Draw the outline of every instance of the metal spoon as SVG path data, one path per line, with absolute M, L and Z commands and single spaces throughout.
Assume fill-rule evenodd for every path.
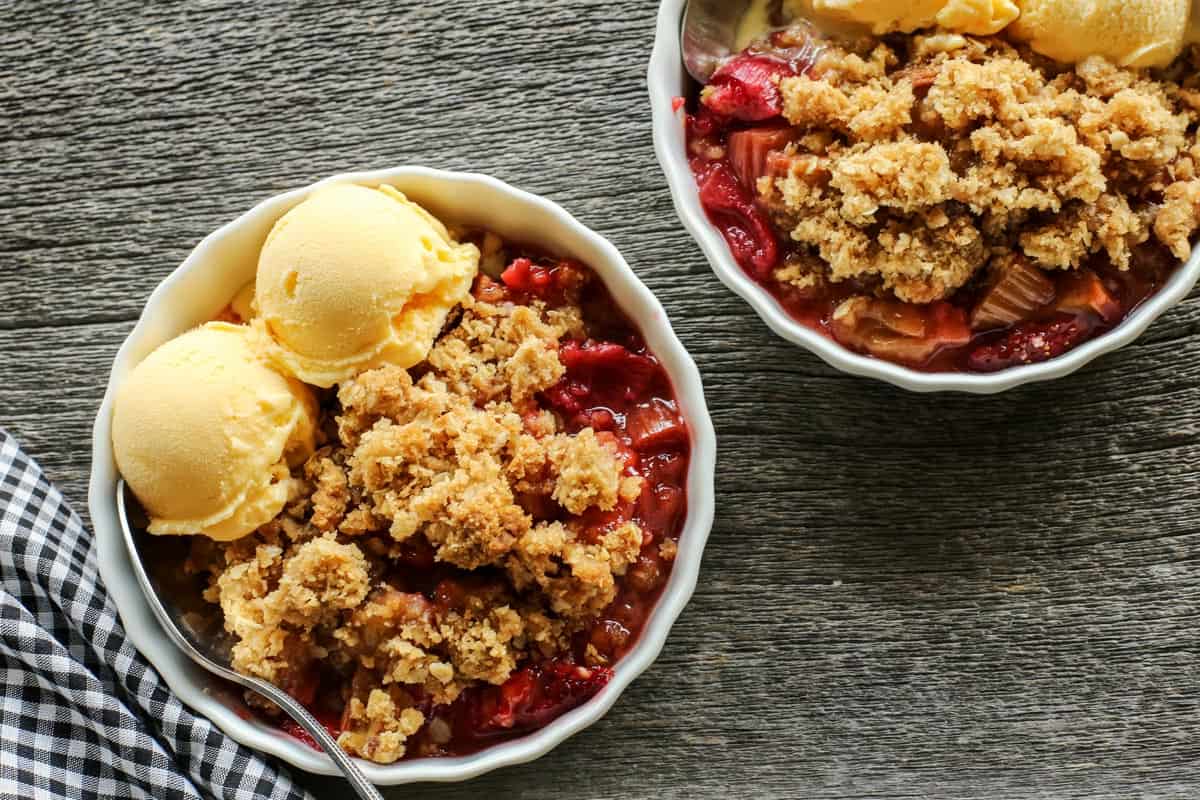
M 117 507 L 125 540 L 138 581 L 155 615 L 174 644 L 199 665 L 215 675 L 254 691 L 272 701 L 282 709 L 316 741 L 342 772 L 362 800 L 383 800 L 382 796 L 324 726 L 298 702 L 285 692 L 267 681 L 242 675 L 231 669 L 228 655 L 222 652 L 217 642 L 195 635 L 190 624 L 180 619 L 182 613 L 172 606 L 170 613 L 145 567 L 127 513 L 127 494 L 124 481 L 117 481 Z
M 699 82 L 706 83 L 723 60 L 731 55 L 740 21 L 752 4 L 751 0 L 689 0 L 685 9 L 682 37 L 683 62 L 689 74 Z

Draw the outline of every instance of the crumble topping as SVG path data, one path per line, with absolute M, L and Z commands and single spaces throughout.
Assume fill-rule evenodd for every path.
M 385 764 L 404 757 L 409 739 L 424 728 L 435 741 L 449 736 L 446 720 L 429 716 L 431 707 L 453 703 L 470 686 L 504 684 L 524 662 L 568 653 L 574 637 L 617 597 L 618 579 L 637 564 L 650 535 L 629 516 L 644 483 L 629 467 L 633 454 L 612 432 L 585 427 L 571 434 L 535 398 L 564 379 L 558 342 L 587 335 L 578 306 L 549 307 L 537 299 L 521 305 L 496 294 L 492 303 L 473 297 L 460 306 L 460 318 L 438 340 L 425 363 L 411 370 L 385 365 L 340 384 L 335 403 L 326 403 L 318 449 L 293 475 L 296 487 L 281 515 L 246 538 L 221 545 L 196 537 L 187 569 L 210 576 L 205 598 L 220 605 L 232 635 L 234 669 L 272 681 L 301 699 L 315 692 L 322 669 L 348 676 L 339 742 L 350 753 Z M 663 538 L 653 548 L 667 563 L 675 557 L 675 543 Z M 606 662 L 593 645 L 587 645 L 597 664 Z
M 1105 253 L 1119 269 L 1128 269 L 1134 248 L 1154 237 L 1182 259 L 1190 253 L 1189 239 L 1200 225 L 1200 202 L 1195 135 L 1200 95 L 1163 76 L 1118 67 L 1096 56 L 1068 69 L 998 39 L 938 34 L 898 40 L 827 43 L 811 74 L 780 79 L 784 116 L 796 135 L 783 151 L 782 165 L 758 181 L 758 193 L 779 228 L 821 260 L 817 266 L 790 259 L 774 271 L 775 280 L 803 289 L 811 288 L 822 268 L 833 283 L 852 279 L 908 302 L 929 303 L 949 297 L 986 267 L 996 254 L 1018 249 L 1044 270 L 1076 269 L 1094 254 Z
M 338 743 L 344 750 L 364 758 L 382 763 L 392 763 L 404 755 L 406 738 L 418 731 L 425 722 L 424 714 L 414 708 L 404 706 L 411 700 L 405 693 L 395 690 L 371 689 L 365 702 L 359 696 L 352 696 L 348 702 L 347 715 L 348 722 L 347 729 L 339 735 Z

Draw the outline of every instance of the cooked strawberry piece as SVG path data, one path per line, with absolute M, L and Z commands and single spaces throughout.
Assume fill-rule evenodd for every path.
M 579 341 L 568 341 L 561 346 L 559 355 L 562 362 L 569 371 L 619 369 L 627 365 L 627 360 L 633 356 L 623 345 L 607 342 Z
M 687 430 L 673 403 L 656 398 L 648 402 L 640 404 L 627 414 L 626 423 L 626 430 L 630 437 L 634 448 L 640 452 L 658 451 L 678 446 L 687 442 Z
M 673 97 L 671 102 L 672 111 L 677 113 L 679 111 L 686 105 L 686 101 L 684 97 L 680 96 Z
M 834 313 L 831 326 L 835 338 L 844 345 L 884 359 L 917 365 L 924 364 L 944 348 L 963 346 L 971 340 L 971 334 L 964 311 L 944 302 L 921 306 L 890 300 L 857 296 L 844 301 Z
M 433 600 L 442 610 L 449 610 L 460 609 L 466 605 L 468 594 L 468 589 L 462 582 L 451 578 L 447 578 L 440 581 L 436 586 L 432 594 Z
M 611 679 L 612 671 L 602 667 L 586 667 L 563 661 L 551 661 L 525 667 L 512 674 L 506 682 L 498 687 L 488 687 L 469 699 L 475 701 L 470 709 L 474 730 L 482 735 L 531 729 L 541 727 L 565 713 L 581 705 L 599 692 Z
M 795 133 L 792 128 L 784 126 L 774 126 L 736 131 L 729 134 L 727 142 L 728 158 L 731 166 L 741 182 L 753 196 L 757 194 L 757 183 L 759 178 L 770 173 L 768 169 L 768 156 L 774 151 L 780 150 L 795 138 Z
M 783 109 L 783 100 L 778 85 L 779 78 L 794 76 L 797 70 L 790 64 L 769 56 L 741 54 L 728 61 L 713 74 L 701 97 L 704 105 L 719 115 L 749 122 L 762 121 L 779 116 Z
M 535 264 L 530 258 L 516 258 L 504 271 L 501 276 L 504 286 L 511 291 L 533 296 L 555 305 L 577 300 L 579 291 L 586 283 L 588 278 L 584 268 L 569 259 L 564 259 L 550 266 Z
M 1116 322 L 1122 315 L 1121 306 L 1108 291 L 1096 273 L 1088 269 L 1080 269 L 1074 271 L 1066 272 L 1059 276 L 1059 299 L 1056 305 L 1058 311 L 1068 314 L 1092 313 L 1100 317 L 1105 323 Z
M 997 342 L 983 345 L 972 351 L 968 359 L 968 368 L 980 372 L 995 372 L 1017 366 L 1043 362 L 1055 358 L 1072 349 L 1089 337 L 1092 326 L 1080 317 L 1062 315 L 1048 321 L 1028 322 L 1017 326 Z
M 985 330 L 1010 326 L 1030 319 L 1036 312 L 1054 299 L 1055 287 L 1052 281 L 1030 261 L 1022 256 L 1011 259 L 1001 265 L 990 288 L 971 314 L 971 326 L 973 330 Z
M 583 412 L 589 393 L 589 388 L 581 383 L 572 383 L 565 379 L 543 392 L 543 398 L 547 406 L 567 417 L 575 417 Z
M 778 262 L 779 248 L 774 230 L 746 187 L 741 183 L 729 165 L 723 162 L 711 162 L 697 175 L 700 191 L 700 201 L 710 218 L 725 238 L 735 259 L 744 269 L 760 277 L 767 277 Z
M 633 399 L 641 393 L 653 378 L 658 366 L 653 357 L 633 353 L 620 344 L 591 341 L 579 342 L 569 341 L 560 346 L 559 357 L 566 369 L 566 375 L 561 382 L 546 393 L 551 403 L 562 410 L 577 413 L 585 408 Z
M 634 564 L 629 567 L 626 576 L 626 582 L 633 590 L 646 594 L 652 593 L 660 587 L 665 580 L 667 571 L 662 560 L 657 551 L 657 547 L 652 546 L 644 549 Z
M 541 396 L 547 406 L 559 412 L 570 431 L 576 431 L 588 426 L 600 431 L 614 430 L 618 424 L 612 409 L 622 409 L 631 402 L 636 401 L 658 378 L 661 368 L 652 356 L 635 353 L 622 345 L 611 342 L 568 341 L 559 346 L 559 357 L 567 371 L 559 383 L 543 392 Z
M 623 591 L 605 611 L 605 617 L 617 622 L 632 631 L 640 628 L 641 621 L 645 618 L 646 601 L 636 593 L 629 591 Z
M 517 258 L 502 272 L 501 279 L 508 288 L 527 293 L 536 294 L 549 288 L 553 282 L 550 269 L 546 267 L 535 265 L 529 258 Z

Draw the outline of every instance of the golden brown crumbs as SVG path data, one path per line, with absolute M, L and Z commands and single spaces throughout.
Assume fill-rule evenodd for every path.
M 391 763 L 404 756 L 406 739 L 419 730 L 424 723 L 424 716 L 419 710 L 403 705 L 410 700 L 399 690 L 370 689 L 365 702 L 359 697 L 353 696 L 348 700 L 344 729 L 337 741 L 348 753 L 381 763 Z
M 538 409 L 532 398 L 562 379 L 558 340 L 583 335 L 579 311 L 469 300 L 456 327 L 439 340 L 422 370 L 379 367 L 341 385 L 327 427 L 337 430 L 337 441 L 320 448 L 297 473 L 298 495 L 284 513 L 252 535 L 230 543 L 195 542 L 188 569 L 212 575 L 205 598 L 220 605 L 235 642 L 234 667 L 301 694 L 319 666 L 351 675 L 340 743 L 348 752 L 385 764 L 404 756 L 407 739 L 426 723 L 414 696 L 448 704 L 472 683 L 502 684 L 527 657 L 555 655 L 569 649 L 571 637 L 616 597 L 616 579 L 639 559 L 643 531 L 632 521 L 598 528 L 545 518 L 548 505 L 573 515 L 609 511 L 640 496 L 641 478 L 625 475 L 625 455 L 614 436 L 587 428 L 571 436 L 561 431 L 554 415 Z M 416 538 L 430 546 L 437 562 L 483 572 L 437 585 L 434 602 L 422 593 L 401 591 L 389 572 Z
M 616 593 L 614 576 L 622 575 L 637 558 L 642 542 L 642 530 L 634 523 L 625 523 L 610 531 L 597 542 L 581 541 L 577 531 L 560 522 L 538 525 L 523 536 L 507 564 L 508 572 L 519 591 L 535 585 L 549 598 L 551 611 L 567 618 L 584 618 L 595 615 L 612 601 Z
M 828 45 L 813 74 L 781 79 L 785 116 L 798 136 L 785 150 L 786 169 L 760 180 L 757 188 L 776 223 L 822 263 L 823 269 L 796 260 L 776 270 L 775 278 L 805 290 L 819 283 L 822 271 L 833 283 L 852 279 L 910 302 L 925 303 L 947 298 L 985 268 L 994 255 L 1018 249 L 1045 269 L 1075 269 L 1094 254 L 1105 253 L 1119 269 L 1129 268 L 1132 249 L 1154 237 L 1182 259 L 1190 252 L 1189 240 L 1200 225 L 1200 174 L 1195 130 L 1200 118 L 1200 94 L 1163 76 L 1118 67 L 1096 57 L 1068 69 L 998 39 L 939 34 L 911 38 L 904 52 L 888 43 Z
M 1193 180 L 1175 182 L 1169 186 L 1164 193 L 1163 205 L 1154 222 L 1155 235 L 1181 260 L 1187 259 L 1191 251 L 1190 238 L 1192 234 L 1200 225 L 1200 180 Z
M 615 506 L 621 493 L 621 473 L 624 466 L 617 452 L 618 445 L 610 433 L 604 441 L 590 429 L 586 429 L 571 437 L 557 436 L 548 443 L 547 453 L 551 466 L 557 474 L 552 498 L 573 514 L 580 514 L 591 506 L 609 510 Z

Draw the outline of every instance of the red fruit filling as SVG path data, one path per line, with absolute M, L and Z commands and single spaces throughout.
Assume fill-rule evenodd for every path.
M 527 666 L 514 673 L 503 685 L 468 693 L 459 712 L 465 718 L 466 726 L 479 739 L 502 733 L 516 733 L 539 728 L 590 699 L 602 689 L 612 677 L 612 670 L 602 667 L 587 667 L 563 661 L 551 661 Z
M 721 116 L 749 122 L 763 121 L 781 115 L 783 108 L 783 101 L 778 86 L 779 78 L 794 76 L 797 72 L 791 64 L 766 55 L 748 55 L 742 54 L 728 61 L 713 74 L 702 96 L 703 104 L 717 114 Z
M 567 372 L 560 383 L 546 392 L 546 398 L 550 405 L 568 417 L 575 417 L 586 409 L 597 406 L 623 405 L 643 392 L 655 377 L 660 367 L 652 356 L 633 353 L 622 345 L 609 342 L 566 342 L 560 347 L 559 356 Z
M 980 346 L 973 350 L 969 357 L 969 365 L 973 370 L 981 372 L 995 372 L 1017 366 L 1043 362 L 1059 356 L 1086 340 L 1092 328 L 1083 318 L 1063 315 L 1046 321 L 1024 323 L 1014 328 L 997 342 Z
M 297 723 L 290 718 L 283 718 L 280 722 L 280 729 L 285 733 L 297 739 L 303 743 L 315 749 L 321 749 L 313 737 Z M 317 714 L 317 720 L 335 739 L 341 734 L 340 714 L 335 715 L 327 714 Z
M 627 415 L 626 428 L 634 449 L 641 452 L 668 449 L 684 444 L 687 440 L 687 431 L 675 408 L 674 403 L 657 398 L 647 403 L 639 404 Z
M 504 286 L 512 292 L 540 299 L 553 305 L 577 302 L 583 287 L 589 280 L 586 267 L 569 259 L 561 259 L 549 266 L 537 264 L 532 258 L 515 258 L 500 276 Z
M 1052 358 L 1114 328 L 1162 285 L 1179 265 L 1168 249 L 1156 240 L 1134 247 L 1131 269 L 1118 269 L 1101 253 L 1075 270 L 1042 270 L 1019 250 L 993 270 L 987 281 L 973 279 L 940 302 L 922 306 L 884 298 L 878 283 L 833 282 L 827 279 L 804 283 L 804 262 L 816 258 L 817 244 L 797 245 L 776 230 L 771 213 L 787 218 L 788 210 L 757 193 L 760 178 L 792 175 L 807 181 L 815 192 L 828 192 L 831 177 L 821 136 L 855 143 L 853 131 L 810 123 L 793 128 L 782 118 L 784 103 L 779 80 L 813 72 L 820 53 L 838 52 L 809 26 L 795 26 L 775 33 L 727 61 L 691 100 L 685 126 L 688 152 L 703 209 L 722 235 L 738 265 L 773 295 L 794 319 L 861 353 L 927 371 L 993 371 Z M 925 99 L 940 74 L 940 66 L 901 58 L 887 79 L 911 84 L 916 101 L 906 135 L 941 145 L 953 153 L 951 133 Z M 1153 192 L 1130 193 L 1130 201 L 1152 208 L 1162 200 Z M 777 268 L 799 266 L 801 279 L 785 282 Z M 811 152 L 801 145 L 813 139 Z
M 471 685 L 452 703 L 438 706 L 416 686 L 405 686 L 407 701 L 425 715 L 425 725 L 407 740 L 405 758 L 465 754 L 541 727 L 593 698 L 612 678 L 612 666 L 634 646 L 670 575 L 676 543 L 687 513 L 686 483 L 690 456 L 689 431 L 678 409 L 668 376 L 599 280 L 581 263 L 528 253 L 512 260 L 497 281 L 480 276 L 473 290 L 477 299 L 494 304 L 540 302 L 578 305 L 589 339 L 560 341 L 558 356 L 566 372 L 561 381 L 522 410 L 532 431 L 538 430 L 541 409 L 556 411 L 568 433 L 590 426 L 601 443 L 617 451 L 625 475 L 642 477 L 642 492 L 636 499 L 624 498 L 607 511 L 593 506 L 574 516 L 546 495 L 533 493 L 518 500 L 535 520 L 559 521 L 577 531 L 582 541 L 593 542 L 631 520 L 641 526 L 643 539 L 637 558 L 617 580 L 617 595 L 610 605 L 572 634 L 569 649 L 543 661 L 521 663 L 502 685 Z M 505 577 L 498 571 L 466 571 L 439 560 L 428 538 L 420 533 L 400 543 L 387 542 L 389 563 L 387 577 L 394 590 L 377 598 L 380 608 L 408 610 L 396 618 L 413 619 L 463 613 L 468 606 L 501 590 Z M 347 695 L 357 696 L 353 683 L 334 669 L 330 675 L 306 672 L 291 690 L 336 736 L 341 725 L 340 711 Z M 311 746 L 316 743 L 294 723 L 282 721 L 280 728 Z
M 760 278 L 767 278 L 779 260 L 779 248 L 774 229 L 763 211 L 757 206 L 751 193 L 738 179 L 732 167 L 725 161 L 709 162 L 697 171 L 701 203 L 709 217 L 725 238 L 737 262 L 750 273 Z

